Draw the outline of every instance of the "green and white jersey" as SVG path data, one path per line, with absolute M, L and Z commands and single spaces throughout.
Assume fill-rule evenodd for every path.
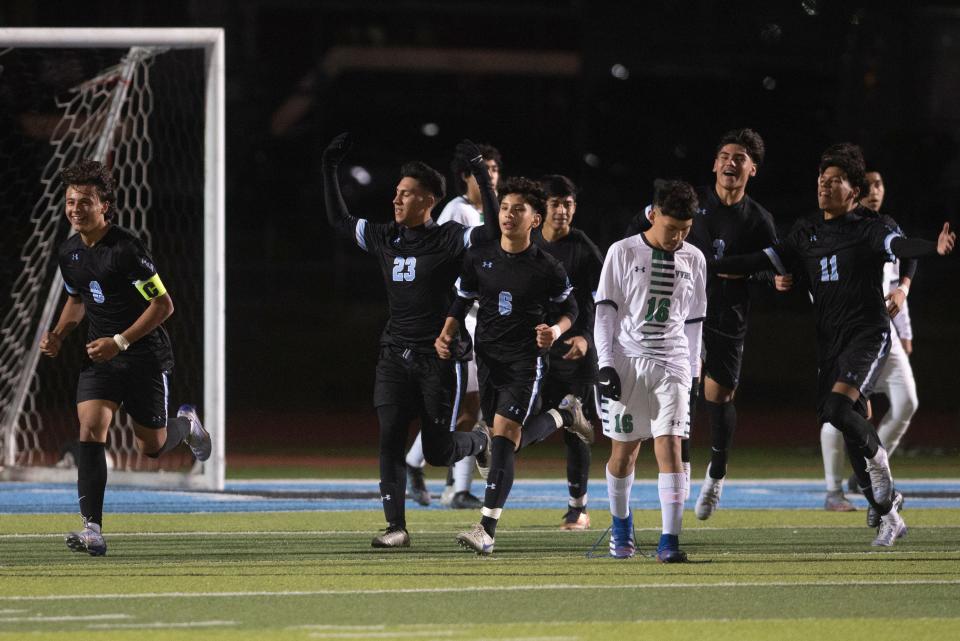
M 641 233 L 615 243 L 610 248 L 604 261 L 596 298 L 598 307 L 606 305 L 617 311 L 611 333 L 598 327 L 596 339 L 600 367 L 614 366 L 614 353 L 635 358 L 643 358 L 663 365 L 668 373 L 687 380 L 698 372 L 699 344 L 690 347 L 686 325 L 695 325 L 696 332 L 688 332 L 693 336 L 698 336 L 707 305 L 706 288 L 706 262 L 702 252 L 686 241 L 674 253 L 653 248 Z

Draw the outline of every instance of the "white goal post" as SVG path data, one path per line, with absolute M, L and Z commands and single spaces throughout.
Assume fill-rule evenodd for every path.
M 20 210 L 0 213 L 28 229 L 19 258 L 22 264 L 8 288 L 0 287 L 0 393 L 0 480 L 75 482 L 77 472 L 55 465 L 51 449 L 63 446 L 63 428 L 55 440 L 43 432 L 52 407 L 62 405 L 45 399 L 38 339 L 55 323 L 64 294 L 56 263 L 56 248 L 68 234 L 57 176 L 62 167 L 85 157 L 103 160 L 112 166 L 118 183 L 117 221 L 163 249 L 165 233 L 178 248 L 183 241 L 195 243 L 196 264 L 188 267 L 203 275 L 183 282 L 194 282 L 197 309 L 182 308 L 174 288 L 175 314 L 192 314 L 181 324 L 196 333 L 196 393 L 200 398 L 171 398 L 177 402 L 198 402 L 204 424 L 213 436 L 213 453 L 208 461 L 170 470 L 132 452 L 132 441 L 123 411 L 112 431 L 110 484 L 145 484 L 174 488 L 223 489 L 225 472 L 225 59 L 223 30 L 210 28 L 0 28 L 0 102 L 11 95 L 38 93 L 42 80 L 29 87 L 10 86 L 18 77 L 6 64 L 26 49 L 37 56 L 23 66 L 43 79 L 54 62 L 74 72 L 96 69 L 65 90 L 71 97 L 49 96 L 47 115 L 24 107 L 16 124 L 31 135 L 31 151 L 40 147 L 37 130 L 49 134 L 35 184 L 39 185 L 30 216 Z M 170 89 L 154 88 L 151 83 L 169 65 L 171 78 L 184 63 L 163 63 L 166 53 L 184 51 L 195 66 L 196 95 L 180 101 L 196 106 L 196 113 L 186 115 L 178 102 L 169 109 L 177 117 L 196 120 L 196 138 L 184 143 L 185 134 L 168 122 L 151 123 L 155 105 L 163 102 L 168 92 L 187 91 L 174 83 Z M 161 218 L 169 211 L 178 212 L 179 198 L 197 202 L 196 239 Z M 176 166 L 177 151 L 197 147 L 188 160 L 195 163 L 196 196 L 181 196 L 176 190 L 185 168 Z M 187 260 L 188 251 L 158 260 L 162 276 L 170 263 Z M 151 166 L 157 154 L 166 154 L 169 176 Z M 0 157 L 17 155 L 16 145 L 0 143 Z M 97 51 L 96 61 L 84 59 L 85 51 Z M 164 182 L 159 187 L 149 181 L 159 174 Z M 25 152 L 18 162 L 29 163 L 32 154 Z M 70 372 L 75 390 L 77 370 Z M 17 183 L 0 175 L 3 184 Z

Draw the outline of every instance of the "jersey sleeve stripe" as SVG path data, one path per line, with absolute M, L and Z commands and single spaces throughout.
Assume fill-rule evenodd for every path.
M 769 247 L 762 250 L 772 262 L 778 273 L 782 275 L 788 273 L 780 257 L 772 247 Z
M 555 297 L 551 297 L 550 300 L 551 302 L 558 303 L 565 301 L 573 291 L 573 287 L 571 286 L 565 289 L 561 294 Z
M 595 303 L 597 306 L 602 305 L 608 305 L 612 307 L 614 308 L 612 309 L 618 310 L 618 305 L 613 301 L 609 299 L 605 299 L 603 300 L 598 301 Z
M 902 236 L 902 234 L 896 231 L 894 231 L 886 236 L 884 243 L 884 248 L 887 254 L 889 261 L 893 262 L 897 260 L 897 258 L 892 250 L 891 244 L 894 239 Z
M 72 296 L 76 296 L 80 293 L 75 289 L 73 288 L 65 282 L 64 283 L 64 287 L 67 293 Z
M 691 324 L 703 322 L 702 321 L 706 318 L 702 316 L 701 317 L 693 318 L 685 320 L 685 324 Z
M 358 219 L 356 226 L 355 235 L 357 244 L 363 251 L 368 251 L 365 234 L 367 223 L 367 219 Z
M 465 299 L 475 299 L 479 298 L 479 293 L 477 292 L 466 291 L 461 288 L 461 280 L 459 277 L 455 283 L 455 288 L 458 296 Z
M 472 232 L 477 227 L 469 227 L 464 231 L 463 238 L 463 243 L 465 248 L 470 248 L 472 244 Z

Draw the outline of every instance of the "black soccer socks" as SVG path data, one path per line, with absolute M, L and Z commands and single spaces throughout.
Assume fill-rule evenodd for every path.
M 80 442 L 77 456 L 78 480 L 77 485 L 81 516 L 87 521 L 102 525 L 102 516 L 105 488 L 107 480 L 107 470 L 105 448 L 105 444 L 97 442 Z
M 575 434 L 564 430 L 564 440 L 566 444 L 567 456 L 567 484 L 570 497 L 576 499 L 582 497 L 587 491 L 591 459 L 590 447 Z
M 705 404 L 709 415 L 712 447 L 711 461 L 709 471 L 711 478 L 720 479 L 725 477 L 728 457 L 728 451 L 732 442 L 732 437 L 736 427 L 737 416 L 733 402 L 717 403 L 705 399 Z
M 490 470 L 487 481 L 482 512 L 481 525 L 490 536 L 494 537 L 499 517 L 514 482 L 514 474 L 515 458 L 514 443 L 508 438 L 501 436 L 493 436 L 491 445 Z

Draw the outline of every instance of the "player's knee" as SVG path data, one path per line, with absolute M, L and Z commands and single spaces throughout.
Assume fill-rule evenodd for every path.
M 849 414 L 852 408 L 853 401 L 846 396 L 832 391 L 820 409 L 820 413 L 819 420 L 823 423 L 829 423 L 838 429 L 846 423 Z
M 432 466 L 442 467 L 450 465 L 454 463 L 454 461 L 449 460 L 452 449 L 451 447 L 429 442 L 425 440 L 423 444 L 423 452 L 425 461 Z

